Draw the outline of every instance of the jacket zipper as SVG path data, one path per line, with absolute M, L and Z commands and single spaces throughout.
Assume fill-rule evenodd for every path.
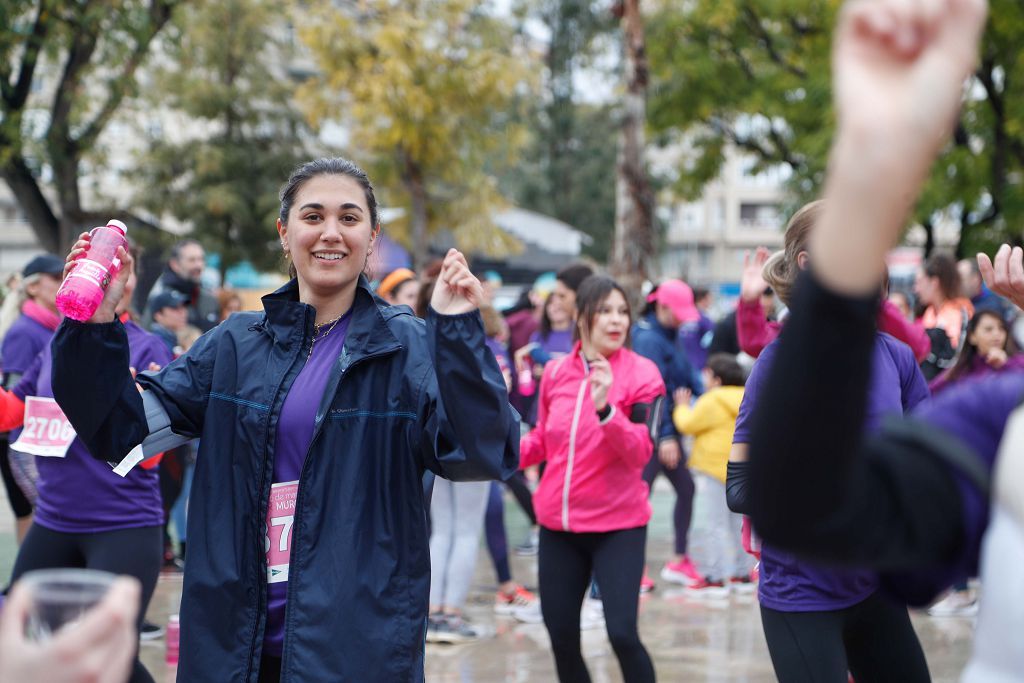
M 588 382 L 585 378 L 581 383 L 578 395 L 571 427 L 567 466 L 563 489 L 562 512 L 562 525 L 564 531 L 569 531 L 569 497 L 575 454 L 577 432 L 582 409 L 583 400 Z
M 264 464 L 262 471 L 260 484 L 261 500 L 267 481 L 267 452 L 270 441 L 269 437 L 270 423 L 273 417 L 273 408 L 289 373 L 300 356 L 305 344 L 299 344 L 298 351 L 292 357 L 287 370 L 283 373 L 272 397 L 264 428 L 266 439 L 264 453 Z M 253 624 L 245 681 L 249 681 L 253 670 L 253 657 L 257 642 L 258 624 L 261 612 L 265 618 L 267 604 L 266 595 L 266 574 L 265 570 L 261 573 L 258 591 L 259 599 L 259 611 Z M 270 334 L 272 347 L 278 343 L 276 337 L 267 330 L 266 326 L 260 325 L 263 332 Z M 261 541 L 256 557 L 265 557 L 265 550 Z M 308 324 L 308 311 L 305 311 L 303 319 L 304 329 Z M 266 509 L 264 509 L 260 522 L 265 523 Z M 262 539 L 263 535 L 257 529 L 256 539 Z
M 336 395 L 346 374 L 354 367 L 366 361 L 396 353 L 398 348 L 387 351 L 361 357 L 344 366 L 340 371 L 337 383 L 330 392 L 332 399 L 327 401 L 325 409 L 321 411 L 319 406 L 315 419 L 314 431 L 303 460 L 303 465 L 300 472 L 292 526 L 292 549 L 289 556 L 289 579 L 286 591 L 286 599 L 283 632 L 281 672 L 282 681 L 286 679 L 286 666 L 290 649 L 288 638 L 288 627 L 292 601 L 290 597 L 293 573 L 290 569 L 296 558 L 295 549 L 299 546 L 293 541 L 300 534 L 301 510 L 304 490 L 303 481 L 310 466 L 310 457 L 315 443 L 322 430 L 333 396 Z M 329 393 L 325 390 L 325 396 Z

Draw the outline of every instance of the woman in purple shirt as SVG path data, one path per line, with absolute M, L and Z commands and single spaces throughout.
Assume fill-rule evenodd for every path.
M 104 461 L 94 458 L 73 431 L 66 432 L 72 440 L 59 443 L 50 438 L 59 430 L 48 428 L 55 422 L 67 424 L 53 400 L 51 348 L 47 343 L 10 393 L 26 405 L 21 418 L 27 426 L 18 442 L 12 443 L 12 452 L 24 448 L 38 469 L 38 490 L 34 520 L 20 548 L 12 571 L 12 584 L 28 571 L 50 568 L 81 567 L 134 576 L 142 585 L 142 599 L 136 627 L 140 627 L 153 594 L 162 562 L 162 529 L 164 516 L 157 469 L 136 468 L 122 478 Z M 117 311 L 126 329 L 132 367 L 141 370 L 159 369 L 172 359 L 165 343 L 130 320 L 127 310 L 136 279 L 132 270 L 125 286 L 126 294 Z M 130 683 L 147 683 L 154 680 L 136 656 Z M 4 421 L 18 416 L 4 415 Z
M 932 164 L 949 139 L 965 93 L 964 80 L 974 73 L 987 8 L 984 0 L 952 0 L 930 3 L 865 0 L 845 6 L 834 43 L 833 66 L 838 127 L 824 187 L 828 203 L 810 243 L 815 260 L 795 288 L 791 317 L 765 388 L 766 398 L 754 416 L 750 453 L 750 508 L 755 525 L 765 539 L 805 556 L 879 568 L 885 591 L 915 604 L 926 604 L 948 586 L 980 569 L 987 590 L 978 618 L 974 654 L 960 680 L 970 683 L 1019 680 L 1024 664 L 1020 635 L 1024 617 L 1019 568 L 1024 557 L 1024 418 L 1020 407 L 1024 389 L 1024 374 L 1015 372 L 956 386 L 920 407 L 911 418 L 887 423 L 877 435 L 864 439 L 861 425 L 866 411 L 879 282 L 886 253 L 903 231 Z M 990 288 L 1019 304 L 1024 302 L 1024 252 L 1002 245 L 993 264 L 981 254 L 978 262 Z M 820 367 L 841 352 L 845 361 L 826 377 Z M 822 457 L 821 444 L 831 444 L 827 457 Z
M 43 254 L 32 259 L 23 269 L 21 283 L 17 291 L 9 294 L 0 313 L 0 367 L 2 371 L 2 389 L 10 389 L 14 387 L 44 346 L 48 344 L 60 320 L 55 301 L 63 270 L 63 260 L 52 254 Z M 16 522 L 17 541 L 21 543 L 30 526 L 36 493 L 33 471 L 14 467 L 8 452 L 8 444 L 16 441 L 20 433 L 19 429 L 0 436 L 0 472 Z
M 937 394 L 959 382 L 991 376 L 1007 371 L 1024 369 L 1024 354 L 1020 354 L 1016 344 L 1009 332 L 1005 321 L 998 311 L 984 309 L 976 312 L 966 327 L 965 344 L 953 366 L 933 380 L 929 385 L 931 392 Z
M 777 676 L 782 683 L 805 681 L 842 681 L 849 670 L 858 681 L 929 681 L 928 668 L 905 606 L 893 603 L 880 594 L 877 574 L 871 570 L 840 569 L 815 563 L 785 551 L 768 541 L 762 545 L 758 593 L 765 636 Z M 884 416 L 904 413 L 928 398 L 928 390 L 910 347 L 885 333 L 876 332 L 873 347 L 864 431 L 877 431 Z M 749 513 L 746 501 L 735 493 L 745 478 L 747 446 L 751 441 L 752 413 L 765 398 L 765 380 L 774 364 L 780 341 L 776 337 L 760 354 L 748 380 L 736 423 L 727 481 L 730 507 L 737 512 Z M 787 306 L 796 276 L 813 260 L 806 245 L 823 208 L 823 202 L 810 203 L 795 214 L 786 229 L 785 249 L 765 264 L 765 279 Z M 830 365 L 844 362 L 841 353 L 830 359 Z M 821 457 L 828 457 L 828 444 L 821 449 Z

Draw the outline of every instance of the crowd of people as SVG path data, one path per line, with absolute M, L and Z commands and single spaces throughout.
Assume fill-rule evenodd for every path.
M 426 643 L 456 644 L 486 637 L 464 612 L 483 535 L 495 571 L 495 617 L 544 623 L 559 681 L 590 682 L 580 631 L 603 624 L 626 683 L 655 681 L 656 667 L 639 634 L 639 595 L 657 589 L 646 560 L 653 483 L 663 474 L 673 489 L 673 553 L 657 576 L 702 601 L 755 591 L 772 664 L 779 681 L 929 681 L 931 675 L 907 608 L 930 606 L 933 615 L 980 614 L 975 653 L 964 675 L 969 682 L 1018 680 L 1024 664 L 1018 641 L 1024 610 L 1012 573 L 1024 556 L 1024 450 L 1018 442 L 1024 360 L 1013 331 L 1024 299 L 1024 251 L 1003 246 L 992 260 L 931 255 L 922 265 L 910 291 L 892 291 L 885 260 L 952 122 L 986 15 L 982 0 L 924 3 L 860 0 L 841 11 L 834 55 L 838 125 L 823 196 L 792 215 L 781 251 L 756 250 L 745 262 L 738 301 L 715 319 L 713 289 L 667 278 L 646 291 L 644 310 L 633 311 L 630 293 L 593 263 L 570 263 L 524 288 L 515 306 L 495 309 L 496 273 L 473 273 L 465 256 L 454 248 L 418 273 L 405 267 L 374 278 L 370 258 L 381 229 L 373 186 L 361 168 L 342 158 L 317 159 L 297 168 L 281 190 L 277 235 L 292 278 L 255 312 L 237 312 L 241 300 L 211 295 L 202 288 L 203 247 L 193 240 L 178 243 L 139 320 L 131 313 L 135 258 L 129 249 L 92 320 L 61 320 L 53 300 L 62 278 L 90 246 L 84 233 L 64 259 L 46 254 L 30 261 L 1 313 L 0 429 L 10 431 L 2 472 L 21 542 L 0 624 L 0 676 L 44 670 L 54 680 L 79 680 L 45 659 L 47 643 L 21 643 L 27 598 L 16 579 L 43 567 L 95 567 L 128 576 L 81 625 L 53 640 L 88 671 L 103 651 L 115 681 L 152 681 L 136 652 L 158 573 L 184 559 L 179 680 L 321 680 L 422 681 Z M 537 555 L 537 592 L 513 580 L 504 514 L 506 491 L 530 523 L 517 553 Z M 56 452 L 47 451 L 23 428 L 35 412 L 71 426 Z M 188 520 L 175 523 L 176 548 L 166 527 L 188 504 Z

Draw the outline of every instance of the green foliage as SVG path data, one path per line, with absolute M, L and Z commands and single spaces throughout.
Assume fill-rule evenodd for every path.
M 680 195 L 693 199 L 721 169 L 723 143 L 729 142 L 757 158 L 755 171 L 781 163 L 793 169 L 790 184 L 794 207 L 820 193 L 834 123 L 830 85 L 831 32 L 840 3 L 836 0 L 697 0 L 681 3 L 664 1 L 649 19 L 648 48 L 652 70 L 649 124 L 657 139 L 668 143 L 685 139 L 687 149 L 675 189 Z M 933 224 L 941 215 L 962 225 L 960 251 L 967 252 L 1017 238 L 1024 214 L 1021 185 L 1024 180 L 1024 88 L 1014 76 L 1020 72 L 1024 41 L 1024 7 L 1015 0 L 993 0 L 979 69 L 964 106 L 956 136 L 936 166 L 917 206 L 916 220 Z
M 265 0 L 206 0 L 184 7 L 176 16 L 167 47 L 166 65 L 157 70 L 150 93 L 152 105 L 166 108 L 171 116 L 188 119 L 191 136 L 168 125 L 150 135 L 148 149 L 140 159 L 138 179 L 143 189 L 136 196 L 138 203 L 158 215 L 169 214 L 194 228 L 193 236 L 221 255 L 222 269 L 242 260 L 251 260 L 257 268 L 271 268 L 281 262 L 275 226 L 279 206 L 276 194 L 293 167 L 308 157 L 304 152 L 307 129 L 302 115 L 292 102 L 296 84 L 284 68 L 293 61 L 288 46 L 280 40 L 285 19 L 276 3 Z
M 311 8 L 300 34 L 319 66 L 319 74 L 301 89 L 314 122 L 339 120 L 351 127 L 353 147 L 360 159 L 370 158 L 375 182 L 384 187 L 388 205 L 408 207 L 408 224 L 395 224 L 393 234 L 416 252 L 422 264 L 427 244 L 414 242 L 415 233 L 451 230 L 461 248 L 493 252 L 511 245 L 491 223 L 490 210 L 503 203 L 494 178 L 483 169 L 498 154 L 506 164 L 522 146 L 526 133 L 509 112 L 532 87 L 532 56 L 518 45 L 510 26 L 488 14 L 474 0 L 421 0 L 414 2 L 367 0 L 342 6 L 327 0 Z
M 615 218 L 615 172 L 618 132 L 614 106 L 580 103 L 575 82 L 582 68 L 594 68 L 595 56 L 608 47 L 601 42 L 617 27 L 617 21 L 606 5 L 588 0 L 542 0 L 519 3 L 518 10 L 522 18 L 540 21 L 551 32 L 545 60 L 544 95 L 528 103 L 523 120 L 531 135 L 521 163 L 501 169 L 501 187 L 517 205 L 558 218 L 591 236 L 594 242 L 584 248 L 585 254 L 601 262 L 607 260 L 611 248 Z

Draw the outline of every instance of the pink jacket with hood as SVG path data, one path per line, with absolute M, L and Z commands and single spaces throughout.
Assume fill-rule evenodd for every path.
M 524 468 L 546 460 L 547 466 L 533 500 L 538 522 L 549 530 L 578 532 L 604 532 L 645 526 L 651 515 L 647 485 L 641 478 L 642 471 L 654 450 L 649 424 L 631 422 L 630 416 L 636 404 L 650 404 L 666 392 L 661 376 L 653 362 L 623 347 L 609 357 L 613 380 L 609 393 L 611 412 L 603 422 L 598 416 L 591 397 L 587 368 L 578 341 L 570 354 L 546 365 L 540 389 L 537 426 L 521 440 L 520 467 Z

